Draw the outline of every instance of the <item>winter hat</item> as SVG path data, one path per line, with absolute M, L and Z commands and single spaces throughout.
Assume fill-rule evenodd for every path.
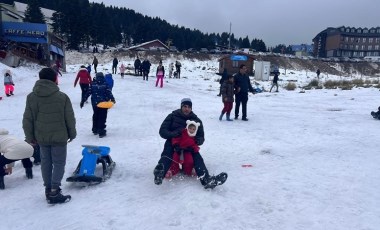
M 8 68 L 5 73 L 5 75 L 9 75 L 10 77 L 11 73 L 11 72 Z
M 104 74 L 102 72 L 98 72 L 97 74 L 96 72 L 96 76 L 97 80 L 99 77 L 103 77 L 104 79 Z
M 183 98 L 181 101 L 181 109 L 184 105 L 188 105 L 191 109 L 192 107 L 192 102 L 190 98 Z
M 57 73 L 51 68 L 43 68 L 39 73 L 39 78 L 42 79 L 50 80 L 54 82 L 56 82 Z
M 200 123 L 190 120 L 187 120 L 186 123 L 186 125 L 187 123 L 186 128 L 188 135 L 192 137 L 196 135 L 198 128 L 200 125 Z M 195 127 L 195 132 L 191 134 L 189 131 L 189 127 L 190 125 L 194 125 Z

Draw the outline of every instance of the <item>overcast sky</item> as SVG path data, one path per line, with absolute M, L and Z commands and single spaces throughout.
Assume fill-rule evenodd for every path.
M 274 46 L 278 44 L 284 44 L 288 45 L 305 43 L 312 44 L 312 39 L 321 31 L 329 27 L 349 26 L 354 27 L 375 27 L 380 26 L 379 14 L 380 12 L 380 0 L 102 0 L 90 0 L 98 3 L 102 2 L 107 6 L 112 5 L 132 9 L 141 14 L 153 17 L 157 16 L 172 24 L 177 24 L 192 29 L 198 29 L 203 32 L 216 33 L 229 32 L 231 22 L 232 24 L 232 33 L 237 37 L 249 37 L 250 41 L 254 38 L 262 39 L 268 46 Z

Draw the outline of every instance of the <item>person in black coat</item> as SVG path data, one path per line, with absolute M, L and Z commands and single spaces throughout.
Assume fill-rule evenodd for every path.
M 378 107 L 378 111 L 376 112 L 372 111 L 371 114 L 372 115 L 374 119 L 379 119 L 380 121 L 380 107 Z
M 148 80 L 148 76 L 150 71 L 151 63 L 150 64 L 149 60 L 145 59 L 142 63 L 143 69 L 143 80 L 149 81 Z
M 280 73 L 278 72 L 280 71 L 274 71 L 272 74 L 274 75 L 273 82 L 272 80 L 272 85 L 270 89 L 270 93 L 272 89 L 274 86 L 276 86 L 276 92 L 278 92 L 278 81 L 279 77 L 278 79 Z
M 118 59 L 115 57 L 113 60 L 112 70 L 112 74 L 116 74 L 117 72 Z
M 166 139 L 163 151 L 157 165 L 154 170 L 154 184 L 160 185 L 170 167 L 172 163 L 174 149 L 172 145 L 172 138 L 181 136 L 182 131 L 186 126 L 186 121 L 189 120 L 200 123 L 195 139 L 198 146 L 203 144 L 205 140 L 204 137 L 204 131 L 202 122 L 192 110 L 192 102 L 190 98 L 185 98 L 181 100 L 181 108 L 173 111 L 172 113 L 167 116 L 161 125 L 159 133 L 162 138 Z M 194 168 L 201 183 L 205 188 L 214 188 L 215 186 L 223 184 L 227 178 L 227 173 L 222 173 L 216 176 L 210 176 L 208 171 L 205 165 L 202 157 L 200 153 L 194 151 L 190 151 L 192 155 L 194 164 Z
M 141 64 L 141 60 L 138 58 L 137 58 L 134 63 L 135 70 L 135 74 L 136 76 L 139 75 L 140 66 Z
M 248 92 L 250 92 L 254 93 L 254 90 L 251 84 L 249 77 L 246 73 L 247 69 L 246 65 L 242 64 L 240 66 L 239 73 L 238 73 L 234 76 L 235 88 L 236 95 L 235 96 L 235 119 L 238 119 L 239 115 L 239 112 L 240 104 L 242 104 L 242 120 L 244 121 L 248 121 L 247 116 L 247 108 L 248 96 Z

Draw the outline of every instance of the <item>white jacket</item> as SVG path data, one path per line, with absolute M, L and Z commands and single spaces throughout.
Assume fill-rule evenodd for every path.
M 18 139 L 14 136 L 8 135 L 8 130 L 1 128 L 0 129 L 0 150 L 1 154 L 3 154 L 5 158 L 12 160 L 20 160 L 22 159 L 31 157 L 33 154 L 34 150 L 32 146 L 26 142 Z

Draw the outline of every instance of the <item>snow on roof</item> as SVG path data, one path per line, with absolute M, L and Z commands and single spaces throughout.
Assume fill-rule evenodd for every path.
M 18 13 L 19 13 L 24 16 L 27 8 L 27 4 L 26 4 L 19 2 L 15 1 L 14 4 L 14 6 Z M 44 16 L 47 21 L 50 21 L 53 15 L 56 11 L 40 7 L 41 11 L 42 12 Z

